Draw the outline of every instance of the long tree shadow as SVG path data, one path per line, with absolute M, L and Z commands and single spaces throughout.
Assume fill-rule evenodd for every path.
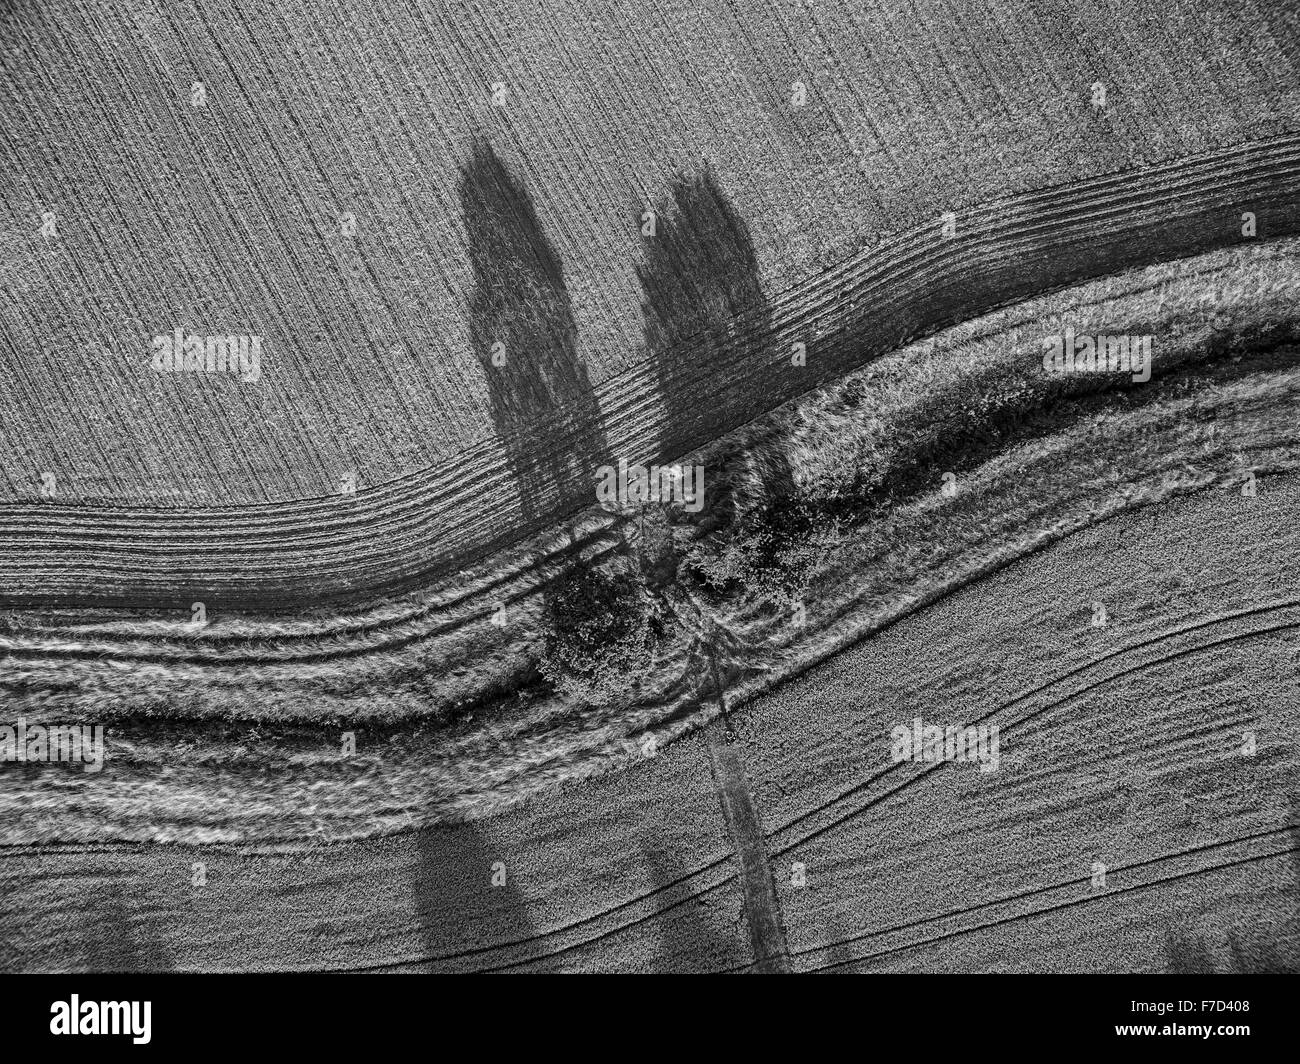
M 417 834 L 416 876 L 413 887 L 423 957 L 434 970 L 487 967 L 540 953 L 540 947 L 530 942 L 535 933 L 527 903 L 516 882 L 519 871 L 504 848 L 493 845 L 472 823 L 420 830 Z M 513 949 L 486 953 L 477 960 L 475 952 L 519 942 Z
M 166 949 L 149 931 L 146 916 L 134 909 L 121 882 L 109 881 L 89 899 L 86 912 L 87 924 L 81 943 L 82 958 L 79 967 L 88 972 L 163 972 L 171 970 L 172 965 Z
M 488 384 L 491 416 L 513 475 L 525 521 L 531 530 L 559 509 L 594 500 L 595 468 L 610 462 L 598 406 L 586 369 L 577 354 L 577 328 L 560 256 L 543 231 L 529 195 L 485 140 L 477 139 L 461 172 L 460 194 L 474 284 L 469 306 L 471 338 Z
M 1215 970 L 1209 950 L 1202 937 L 1194 933 L 1181 932 L 1171 929 L 1166 936 L 1165 948 L 1166 960 L 1166 971 L 1171 974 L 1212 974 Z
M 1289 861 L 1291 873 L 1281 918 L 1274 923 L 1230 932 L 1228 936 L 1228 947 L 1232 972 L 1263 974 L 1300 973 L 1300 802 L 1293 793 L 1288 800 L 1290 830 L 1287 837 L 1290 846 Z
M 711 170 L 696 176 L 678 176 L 664 201 L 656 207 L 655 234 L 646 238 L 645 263 L 637 268 L 644 293 L 642 306 L 646 355 L 654 362 L 666 421 L 661 436 L 661 454 L 675 457 L 716 436 L 719 411 L 699 402 L 703 383 L 717 373 L 717 364 L 728 347 L 742 342 L 751 327 L 761 336 L 771 327 L 771 309 L 760 285 L 755 249 L 747 227 L 718 186 Z M 762 382 L 725 382 L 744 393 Z
M 859 920 L 856 916 L 834 915 L 827 921 L 825 935 L 830 941 L 825 953 L 823 970 L 833 974 L 849 972 L 851 965 L 857 961 L 849 940 L 852 934 L 850 927 L 858 926 Z
M 679 176 L 655 211 L 655 233 L 646 237 L 645 261 L 638 269 L 643 292 L 645 354 L 655 365 L 662 406 L 661 456 L 677 458 L 718 435 L 718 426 L 744 422 L 765 404 L 777 382 L 727 370 L 727 366 L 748 365 L 759 373 L 799 372 L 753 351 L 753 345 L 771 343 L 772 311 L 760 283 L 757 258 L 750 232 L 708 169 L 696 176 Z M 705 470 L 705 506 L 698 523 L 702 532 L 735 524 L 741 511 L 756 570 L 780 569 L 782 553 L 805 544 L 813 533 L 808 514 L 796 498 L 795 478 L 785 439 L 770 437 L 746 453 L 734 452 L 721 457 L 721 468 Z M 700 398 L 720 388 L 721 400 L 705 404 Z
M 488 386 L 491 415 L 514 479 L 526 532 L 537 531 L 559 513 L 594 504 L 597 471 L 614 465 L 602 426 L 599 404 L 577 350 L 577 328 L 559 254 L 544 233 L 527 192 L 485 141 L 477 140 L 462 173 L 461 195 L 474 283 L 469 309 L 472 336 Z M 626 687 L 628 663 L 637 661 L 647 634 L 646 619 L 634 573 L 582 563 L 574 550 L 542 592 L 544 647 L 539 664 L 543 676 L 586 701 L 604 701 Z
M 643 843 L 642 852 L 653 883 L 662 913 L 656 921 L 662 935 L 660 948 L 651 970 L 658 974 L 706 973 L 728 971 L 745 964 L 748 960 L 739 935 L 728 937 L 705 917 L 706 901 L 693 897 L 689 882 L 680 882 L 687 874 L 677 858 Z

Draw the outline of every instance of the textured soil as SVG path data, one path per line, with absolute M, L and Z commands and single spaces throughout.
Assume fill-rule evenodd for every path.
M 1107 521 L 1043 550 L 895 625 L 735 714 L 748 776 L 762 813 L 795 971 L 857 966 L 930 970 L 1158 971 L 1205 963 L 1221 971 L 1298 965 L 1296 797 L 1300 588 L 1288 559 L 1294 542 L 1296 479 L 1267 479 L 1255 499 L 1214 490 Z M 285 852 L 180 846 L 18 847 L 0 854 L 0 923 L 8 966 L 40 971 L 141 966 L 194 970 L 258 968 L 716 970 L 750 965 L 737 883 L 703 737 L 696 734 L 622 773 L 477 824 Z M 888 729 L 915 716 L 942 722 L 998 721 L 1003 729 L 1000 769 L 984 775 L 970 764 L 892 765 Z M 1107 602 L 1109 625 L 1091 628 L 1092 600 Z M 1108 865 L 1105 889 L 1091 885 L 1094 860 Z M 791 887 L 790 865 L 805 864 L 806 886 Z M 193 861 L 206 862 L 206 887 L 193 886 Z M 1258 737 L 1254 756 L 1240 753 L 1244 730 Z M 494 862 L 505 865 L 506 886 L 491 886 Z

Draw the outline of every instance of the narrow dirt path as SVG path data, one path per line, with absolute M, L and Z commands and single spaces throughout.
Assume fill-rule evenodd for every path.
M 787 973 L 791 971 L 789 950 L 760 815 L 746 777 L 741 754 L 728 718 L 725 693 L 715 663 L 710 660 L 721 717 L 707 729 L 711 766 L 721 808 L 739 865 L 745 915 L 754 961 L 751 971 L 758 973 Z
M 754 804 L 737 747 L 710 728 L 710 751 L 719 800 L 739 863 L 745 915 L 754 956 L 753 971 L 764 973 L 788 973 L 790 969 L 789 951 L 759 815 Z

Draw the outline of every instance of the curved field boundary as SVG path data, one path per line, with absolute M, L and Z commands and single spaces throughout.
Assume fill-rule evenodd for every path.
M 771 314 L 741 314 L 721 335 L 695 336 L 667 361 L 643 364 L 604 383 L 596 392 L 610 453 L 636 463 L 664 460 L 665 417 L 657 397 L 665 364 L 680 376 L 670 390 L 694 398 L 692 409 L 674 412 L 672 437 L 691 449 L 906 342 L 977 314 L 1088 278 L 1239 243 L 1244 211 L 1256 214 L 1259 239 L 1300 233 L 1300 136 L 1288 136 L 1168 164 L 1089 180 L 984 205 L 957 217 L 955 237 L 943 239 L 939 220 L 906 232 L 774 299 Z M 531 499 L 524 519 L 502 441 L 490 438 L 437 467 L 358 495 L 255 507 L 177 509 L 43 504 L 7 505 L 0 513 L 0 604 L 180 608 L 198 599 L 218 608 L 288 608 L 412 588 L 529 535 L 594 502 L 590 483 L 547 487 L 548 497 Z M 521 427 L 513 446 L 556 455 L 583 453 L 591 425 L 538 423 Z M 790 366 L 792 344 L 807 344 L 807 366 Z
M 428 712 L 429 690 L 388 660 L 373 662 L 337 690 L 316 673 L 267 680 L 264 667 L 213 681 L 199 669 L 101 662 L 8 663 L 5 671 L 12 704 L 34 719 L 64 720 L 93 713 L 115 725 L 124 755 L 112 777 L 81 778 L 80 799 L 68 813 L 28 814 L 46 808 L 45 777 L 17 780 L 4 841 L 24 844 L 57 835 L 92 842 L 106 833 L 165 841 L 208 842 L 330 840 L 395 833 L 434 823 L 487 816 L 561 783 L 615 771 L 641 756 L 637 744 L 648 734 L 667 744 L 718 715 L 690 676 L 690 646 L 683 645 L 643 700 L 576 715 L 563 699 L 544 695 L 450 734 L 410 723 Z M 740 622 L 759 655 L 722 653 L 729 700 L 747 701 L 903 617 L 1083 528 L 1172 496 L 1233 485 L 1243 464 L 1265 475 L 1294 468 L 1295 372 L 1265 375 L 1271 384 L 1236 382 L 1203 409 L 1201 399 L 1180 398 L 1153 421 L 1140 412 L 1106 420 L 1109 451 L 1084 461 L 1093 430 L 1076 426 L 1038 450 L 1029 469 L 1017 458 L 986 467 L 972 483 L 961 525 L 952 524 L 937 493 L 925 495 L 906 520 L 889 528 L 880 544 L 865 540 L 826 568 L 829 595 L 816 594 L 807 630 L 785 624 L 780 613 L 755 626 Z M 924 560 L 947 575 L 917 584 L 909 563 L 883 583 L 846 578 L 890 541 L 916 540 L 915 529 L 951 548 Z M 332 725 L 363 716 L 380 728 L 368 738 L 369 755 L 341 761 Z M 1042 492 L 1030 486 L 1040 464 L 1069 472 L 1044 510 Z M 482 660 L 495 661 L 514 637 L 485 644 L 482 637 L 498 631 L 484 617 L 473 641 Z M 1141 434 L 1148 456 L 1115 481 L 1115 458 Z M 175 817 L 176 794 L 212 795 L 203 817 Z M 249 680 L 254 683 L 256 712 L 272 731 L 243 734 Z M 426 655 L 411 668 L 434 672 L 440 689 L 458 683 L 455 673 Z M 1289 492 L 1265 489 L 1271 520 L 1287 520 Z M 1224 429 L 1213 449 L 1203 451 L 1205 419 Z M 1029 500 L 1034 531 L 1027 535 L 1015 513 Z M 161 720 L 177 700 L 194 722 Z M 998 493 L 1009 468 L 1019 477 L 1011 499 Z M 455 697 L 465 687 L 455 685 L 439 705 L 455 712 Z M 979 514 L 1003 515 L 990 525 Z M 1248 428 L 1241 438 L 1229 424 Z M 295 798 L 311 793 L 309 807 Z

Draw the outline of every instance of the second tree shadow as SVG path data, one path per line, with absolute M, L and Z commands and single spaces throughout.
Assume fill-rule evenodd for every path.
M 717 183 L 710 169 L 700 175 L 677 177 L 665 201 L 656 208 L 656 233 L 648 238 L 644 264 L 638 270 L 643 291 L 645 349 L 656 370 L 664 417 L 660 453 L 674 458 L 716 437 L 719 428 L 744 418 L 754 395 L 765 393 L 762 380 L 717 380 L 729 361 L 747 345 L 769 341 L 773 315 L 760 283 L 757 256 L 748 228 Z M 778 448 L 763 456 L 760 475 L 766 495 L 774 497 L 788 496 L 794 489 L 793 475 L 786 454 Z M 721 388 L 722 404 L 704 399 Z

